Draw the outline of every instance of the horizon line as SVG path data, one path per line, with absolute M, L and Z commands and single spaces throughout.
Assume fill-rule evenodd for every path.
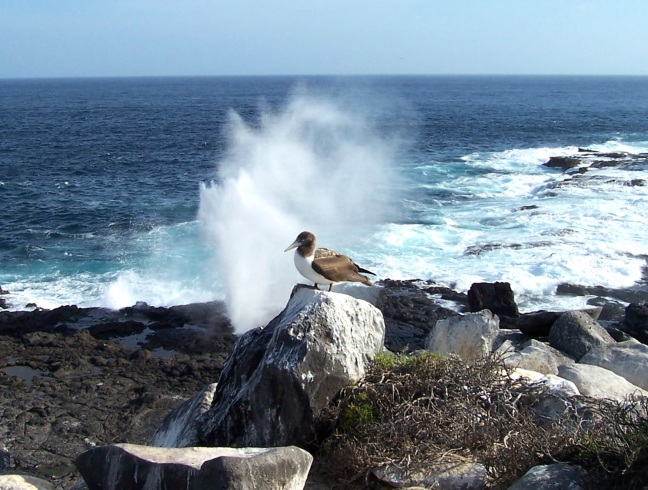
M 400 74 L 382 74 L 377 73 L 373 74 L 199 74 L 189 75 L 185 74 L 167 75 L 86 75 L 24 76 L 0 76 L 0 81 L 19 80 L 74 80 L 125 79 L 200 78 L 357 78 L 420 77 L 429 78 L 440 77 L 465 77 L 514 78 L 648 78 L 648 74 L 563 74 L 559 73 L 535 74 L 513 73 L 508 74 L 496 73 L 440 73 L 436 74 L 422 73 Z

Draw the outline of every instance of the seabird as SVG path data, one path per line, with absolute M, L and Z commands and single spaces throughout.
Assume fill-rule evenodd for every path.
M 374 273 L 358 266 L 348 257 L 335 251 L 324 248 L 316 248 L 316 238 L 311 232 L 305 231 L 298 235 L 295 241 L 283 251 L 286 252 L 295 248 L 294 261 L 296 267 L 302 276 L 315 283 L 314 287 L 318 289 L 318 284 L 329 285 L 330 292 L 333 284 L 345 282 L 360 282 L 369 286 L 373 285 L 367 278 L 360 273 L 375 275 Z

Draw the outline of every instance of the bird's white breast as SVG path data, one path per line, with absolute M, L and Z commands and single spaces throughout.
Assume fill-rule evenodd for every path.
M 298 251 L 295 251 L 294 258 L 294 262 L 297 269 L 302 276 L 316 284 L 321 284 L 326 285 L 335 284 L 335 282 L 328 279 L 318 273 L 312 268 L 312 264 L 314 257 L 313 255 L 306 257 L 302 256 Z

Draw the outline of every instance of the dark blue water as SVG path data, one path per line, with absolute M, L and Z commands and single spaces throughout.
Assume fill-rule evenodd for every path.
M 401 142 L 393 161 L 402 174 L 419 182 L 435 172 L 469 176 L 492 172 L 466 156 L 482 155 L 486 160 L 498 152 L 605 145 L 611 141 L 641 149 L 648 143 L 648 78 L 582 77 L 405 77 L 294 78 L 288 77 L 244 78 L 212 78 L 0 80 L 0 208 L 2 212 L 0 239 L 0 284 L 14 293 L 14 307 L 19 308 L 30 299 L 48 307 L 60 303 L 101 303 L 107 285 L 115 283 L 125 273 L 164 266 L 182 268 L 182 281 L 168 286 L 187 291 L 187 300 L 207 298 L 213 282 L 194 278 L 203 268 L 208 254 L 204 245 L 196 242 L 197 231 L 184 228 L 195 222 L 199 204 L 199 182 L 218 179 L 218 166 L 231 147 L 228 137 L 231 110 L 237 113 L 253 127 L 260 127 L 262 112 L 280 113 L 297 92 L 327 96 L 352 114 L 361 112 L 381 138 Z M 435 185 L 433 190 L 414 192 L 406 198 L 417 206 L 404 206 L 394 223 L 425 224 L 430 206 L 475 194 L 468 188 Z M 184 243 L 186 262 L 174 263 L 172 243 Z M 181 294 L 168 301 L 184 302 Z

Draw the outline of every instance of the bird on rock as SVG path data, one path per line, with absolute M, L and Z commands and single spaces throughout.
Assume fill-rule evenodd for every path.
M 284 252 L 297 248 L 294 255 L 294 262 L 299 273 L 307 279 L 315 283 L 315 289 L 320 284 L 329 286 L 331 292 L 332 285 L 344 282 L 359 282 L 372 287 L 370 280 L 361 274 L 368 274 L 375 275 L 374 273 L 358 266 L 348 257 L 335 251 L 324 248 L 316 248 L 316 238 L 312 232 L 304 231 L 298 235 L 295 241 L 284 250 Z

